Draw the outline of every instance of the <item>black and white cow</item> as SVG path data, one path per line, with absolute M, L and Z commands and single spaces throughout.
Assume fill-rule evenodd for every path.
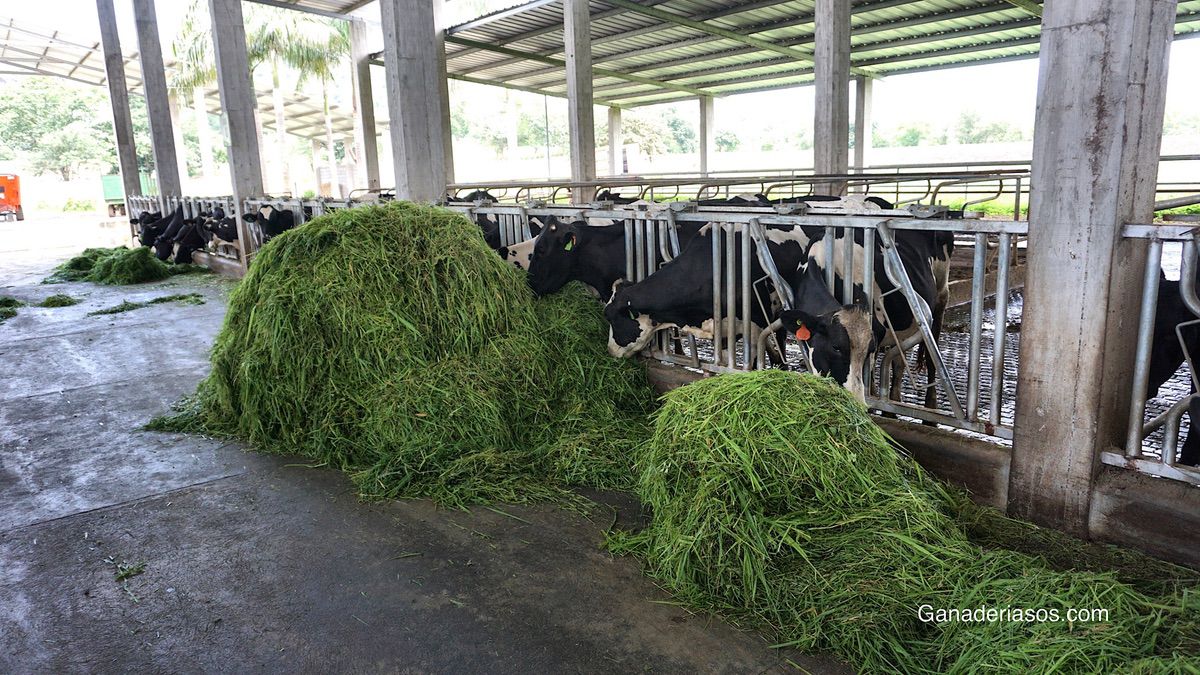
M 166 261 L 174 254 L 175 239 L 186 225 L 182 207 L 178 207 L 171 215 L 165 227 L 155 239 L 152 246 L 156 257 L 160 260 Z
M 234 242 L 238 240 L 238 234 L 235 218 L 226 216 L 219 219 L 214 218 L 206 220 L 204 226 L 212 235 L 225 242 Z
M 144 212 L 137 218 L 131 219 L 131 224 L 138 225 L 138 237 L 141 244 L 148 247 L 153 246 L 157 238 L 169 223 L 169 213 L 168 219 L 164 219 L 161 212 Z
M 861 284 L 854 284 L 854 303 L 841 304 L 826 283 L 826 269 L 834 268 L 834 289 L 841 289 L 845 246 L 852 241 L 854 270 L 863 270 L 865 255 L 862 229 L 835 231 L 832 261 L 828 259 L 826 235 L 812 242 L 805 264 L 797 269 L 792 283 L 794 299 L 793 308 L 782 313 L 783 326 L 807 344 L 814 369 L 838 381 L 862 401 L 865 397 L 864 368 L 873 364 L 877 350 L 891 348 L 910 349 L 921 337 L 918 324 L 903 294 L 897 291 L 886 273 L 881 241 L 877 236 L 874 254 L 874 307 L 868 310 Z M 948 293 L 949 258 L 953 247 L 953 234 L 946 232 L 895 230 L 896 247 L 914 290 L 929 306 L 933 315 L 931 328 L 935 338 L 939 337 Z M 899 361 L 894 364 L 892 398 L 899 395 Z M 931 387 L 926 390 L 925 405 L 932 408 L 936 402 L 936 391 Z M 931 381 L 935 374 L 932 354 L 925 354 L 925 362 Z M 852 237 L 843 236 L 848 231 L 854 232 Z
M 610 325 L 609 353 L 620 358 L 630 357 L 647 346 L 656 332 L 677 327 L 682 334 L 711 339 L 714 330 L 724 329 L 730 316 L 713 321 L 712 226 L 705 226 L 675 258 L 637 284 L 622 280 L 615 282 L 612 295 L 605 307 L 605 315 Z M 802 264 L 815 230 L 789 225 L 772 225 L 763 228 L 774 263 L 784 269 L 794 269 Z M 751 321 L 756 335 L 775 319 L 767 314 L 773 305 L 769 290 L 756 285 L 754 292 L 758 297 L 751 300 Z M 770 345 L 772 361 L 783 365 L 783 332 L 776 337 L 776 345 Z M 752 279 L 761 278 L 764 274 L 756 255 L 750 255 Z M 735 274 L 740 276 L 741 242 L 739 237 L 735 242 Z M 741 289 L 739 283 L 736 287 L 736 307 L 742 307 Z M 743 316 L 732 317 L 740 322 Z
M 517 268 L 525 271 L 529 270 L 534 248 L 544 228 L 541 217 L 530 217 L 529 222 L 530 239 L 507 246 L 499 246 L 495 249 L 502 259 L 513 264 Z
M 248 213 L 243 215 L 243 221 L 257 223 L 263 236 L 264 243 L 285 231 L 292 229 L 296 225 L 294 211 L 278 209 L 270 205 L 263 205 L 257 213 Z
M 1151 398 L 1157 396 L 1161 386 L 1170 379 L 1185 360 L 1185 354 L 1176 331 L 1176 325 L 1198 318 L 1184 305 L 1178 281 L 1167 280 L 1162 274 L 1160 278 L 1154 327 L 1147 396 Z M 1195 401 L 1187 408 L 1192 426 L 1180 449 L 1178 463 L 1191 466 L 1200 465 L 1200 401 Z M 1200 326 L 1194 325 L 1183 328 L 1181 332 L 1188 351 L 1195 358 L 1200 352 Z M 1194 385 L 1190 385 L 1190 394 L 1196 393 Z

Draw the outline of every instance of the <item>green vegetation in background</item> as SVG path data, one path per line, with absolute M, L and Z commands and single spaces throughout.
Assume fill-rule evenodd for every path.
M 79 300 L 67 294 L 55 294 L 48 297 L 36 306 L 47 308 L 56 308 L 70 306 L 80 303 Z
M 157 259 L 147 247 L 128 248 L 116 247 L 111 249 L 91 248 L 61 264 L 41 283 L 59 283 L 77 281 L 89 281 L 102 284 L 115 285 L 135 284 L 163 279 L 174 275 L 208 271 L 204 268 L 196 265 L 167 263 Z
M 997 672 L 1115 672 L 1139 661 L 1146 667 L 1177 663 L 1200 667 L 1200 600 L 1194 572 L 1159 563 L 1152 572 L 1178 581 L 1144 593 L 1108 571 L 1085 571 L 1086 560 L 1075 561 L 1079 568 L 1068 572 L 1041 557 L 973 544 L 958 518 L 971 514 L 973 526 L 985 518 L 899 452 L 849 393 L 830 380 L 772 370 L 707 378 L 669 392 L 654 417 L 654 432 L 638 456 L 638 496 L 654 517 L 642 532 L 613 534 L 612 548 L 641 556 L 649 572 L 685 602 L 765 631 L 778 643 L 808 651 L 831 651 L 850 661 L 860 672 L 972 672 L 982 664 Z M 1057 609 L 1062 621 L 927 622 L 917 616 L 922 604 L 934 608 Z M 1065 616 L 1070 609 L 1109 609 L 1108 621 L 1067 624 Z

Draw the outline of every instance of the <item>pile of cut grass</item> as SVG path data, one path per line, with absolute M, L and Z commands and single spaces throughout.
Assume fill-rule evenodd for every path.
M 0 296 L 0 323 L 16 316 L 18 308 L 25 306 L 24 302 L 10 296 Z
M 768 631 L 782 644 L 837 653 L 865 672 L 966 672 L 982 667 L 1001 672 L 1057 669 L 1066 672 L 1112 672 L 1135 663 L 1144 670 L 1196 668 L 1200 646 L 1200 596 L 1194 588 L 1147 595 L 1108 572 L 1056 570 L 1042 558 L 1000 549 L 984 549 L 971 542 L 957 520 L 956 498 L 895 448 L 858 403 L 833 382 L 773 370 L 709 378 L 672 391 L 654 417 L 654 433 L 640 455 L 638 494 L 654 515 L 650 526 L 637 534 L 617 533 L 611 542 L 615 550 L 638 553 L 651 573 L 689 603 Z M 1059 610 L 1063 621 L 925 622 L 916 613 L 923 604 L 935 609 Z M 1108 622 L 1067 624 L 1065 614 L 1069 608 L 1108 608 Z
M 195 431 L 242 438 L 266 451 L 299 454 L 350 472 L 365 497 L 428 497 L 447 505 L 562 498 L 568 485 L 631 488 L 630 453 L 645 438 L 654 397 L 638 364 L 610 359 L 605 352 L 607 328 L 598 305 L 578 286 L 536 303 L 521 272 L 501 260 L 480 238 L 477 227 L 460 215 L 443 209 L 398 202 L 335 212 L 276 237 L 260 250 L 246 277 L 231 294 L 228 313 L 212 354 L 213 371 L 176 417 L 154 420 L 150 428 Z
M 46 298 L 36 306 L 46 308 L 56 308 L 70 306 L 80 303 L 79 300 L 67 294 L 54 294 Z
M 159 280 L 175 275 L 201 271 L 206 268 L 189 264 L 178 265 L 166 263 L 156 258 L 148 247 L 139 247 L 131 249 L 124 247 L 108 248 L 90 248 L 60 265 L 42 283 L 56 283 L 84 281 L 110 285 L 127 285 Z
M 117 314 L 140 309 L 154 305 L 172 302 L 180 302 L 185 304 L 200 305 L 205 303 L 204 296 L 196 292 L 186 294 L 176 294 L 158 297 L 147 301 L 139 302 L 132 302 L 125 300 L 114 306 L 94 311 L 88 313 L 88 316 Z

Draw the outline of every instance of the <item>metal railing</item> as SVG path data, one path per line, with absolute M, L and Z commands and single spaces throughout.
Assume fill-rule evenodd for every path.
M 1006 352 L 1011 346 L 1005 327 L 1009 292 L 1008 271 L 1014 260 L 1015 238 L 1028 234 L 1025 222 L 946 219 L 946 210 L 917 207 L 848 215 L 843 209 L 813 204 L 802 213 L 787 213 L 787 208 L 745 207 L 698 207 L 693 204 L 645 205 L 548 205 L 524 207 L 484 205 L 449 205 L 460 212 L 514 218 L 521 238 L 529 235 L 520 229 L 532 217 L 556 215 L 562 218 L 623 222 L 626 229 L 626 278 L 641 281 L 679 253 L 677 227 L 683 223 L 709 224 L 712 235 L 713 315 L 724 320 L 714 321 L 711 341 L 663 331 L 642 351 L 646 357 L 707 372 L 724 372 L 767 367 L 766 346 L 780 325 L 751 326 L 751 302 L 762 303 L 771 294 L 780 307 L 790 307 L 790 270 L 776 270 L 765 236 L 766 228 L 788 225 L 818 227 L 828 234 L 861 230 L 866 249 L 861 269 L 854 269 L 854 257 L 845 258 L 836 272 L 844 281 L 840 289 L 833 289 L 834 266 L 827 269 L 829 287 L 846 302 L 853 302 L 854 284 L 866 290 L 869 304 L 884 300 L 874 296 L 877 239 L 884 257 L 879 263 L 922 326 L 917 342 L 924 342 L 937 361 L 939 396 L 932 407 L 924 405 L 924 391 L 929 384 L 898 350 L 879 355 L 869 374 L 868 406 L 876 410 L 1010 441 L 1012 437 L 1011 400 L 1007 395 L 1016 379 L 1007 368 Z M 972 309 L 966 349 L 949 354 L 930 332 L 930 310 L 915 292 L 892 240 L 899 231 L 950 231 L 975 245 L 972 284 Z M 986 296 L 995 293 L 993 328 L 986 336 Z M 807 362 L 800 347 L 795 346 L 799 366 Z M 898 399 L 891 398 L 893 381 L 901 392 Z M 988 284 L 989 256 L 996 269 Z M 773 308 L 761 307 L 765 316 L 774 316 Z M 752 255 L 761 271 L 753 274 Z M 993 354 L 985 370 L 985 352 Z
M 1131 468 L 1144 473 L 1200 485 L 1200 467 L 1177 465 L 1176 453 L 1179 447 L 1182 417 L 1197 399 L 1200 390 L 1195 362 L 1184 336 L 1186 329 L 1200 325 L 1200 300 L 1197 296 L 1197 240 L 1198 224 L 1188 225 L 1125 225 L 1123 237 L 1147 240 L 1147 259 L 1142 291 L 1128 427 L 1124 453 L 1103 452 L 1100 459 L 1106 464 Z M 1174 338 L 1179 340 L 1184 358 L 1181 368 L 1189 379 L 1190 393 L 1178 397 L 1162 412 L 1147 420 L 1147 393 L 1153 355 L 1164 246 L 1168 242 L 1182 243 L 1179 287 L 1180 299 L 1192 316 L 1172 327 Z M 1147 440 L 1161 428 L 1162 442 L 1158 458 L 1147 454 Z M 1200 420 L 1191 419 L 1189 433 L 1200 433 Z

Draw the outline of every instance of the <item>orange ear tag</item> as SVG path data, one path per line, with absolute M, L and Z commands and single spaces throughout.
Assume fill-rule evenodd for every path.
M 806 326 L 800 325 L 795 333 L 796 338 L 800 341 L 808 341 L 811 337 L 811 332 Z

